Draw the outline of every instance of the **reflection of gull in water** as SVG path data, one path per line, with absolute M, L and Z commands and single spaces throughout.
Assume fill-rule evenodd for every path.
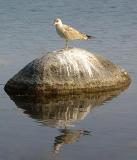
M 105 102 L 109 100 L 113 97 L 118 95 L 121 91 L 119 90 L 117 91 L 108 92 L 91 94 L 76 95 L 72 95 L 56 97 L 36 97 L 31 97 L 33 98 L 27 97 L 11 97 L 15 102 L 18 107 L 24 109 L 24 113 L 30 115 L 30 117 L 37 119 L 40 122 L 46 125 L 51 127 L 62 128 L 72 125 L 76 122 L 78 122 L 86 117 L 93 107 L 98 106 Z
M 53 151 L 55 152 L 53 153 L 58 153 L 62 145 L 63 146 L 65 144 L 69 144 L 73 143 L 78 140 L 81 136 L 88 135 L 90 135 L 90 132 L 89 131 L 81 130 L 73 130 L 67 129 L 64 129 L 60 130 L 61 134 L 59 136 L 55 137 L 54 147 Z

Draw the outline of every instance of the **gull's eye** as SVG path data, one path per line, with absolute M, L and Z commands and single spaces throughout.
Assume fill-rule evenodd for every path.
M 57 24 L 59 21 L 60 20 L 56 20 Z

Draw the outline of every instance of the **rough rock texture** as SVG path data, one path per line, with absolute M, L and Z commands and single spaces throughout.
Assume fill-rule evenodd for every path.
M 118 89 L 124 86 L 127 86 L 130 82 L 130 78 L 127 72 L 103 57 L 99 55 L 93 54 L 84 49 L 76 48 L 70 48 L 68 49 L 64 49 L 57 51 L 51 52 L 47 54 L 40 58 L 34 60 L 26 66 L 20 71 L 14 77 L 9 80 L 5 86 L 5 91 L 9 94 L 37 95 L 42 94 L 48 95 L 59 94 L 78 93 L 83 92 L 94 92 L 111 90 Z

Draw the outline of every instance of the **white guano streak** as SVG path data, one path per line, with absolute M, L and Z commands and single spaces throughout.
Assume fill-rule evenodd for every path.
M 77 75 L 79 75 L 81 69 L 91 77 L 93 77 L 93 71 L 95 71 L 99 73 L 99 68 L 97 67 L 101 65 L 100 64 L 98 60 L 97 61 L 96 57 L 91 54 L 89 54 L 89 52 L 82 51 L 77 49 L 75 52 L 71 52 L 71 50 L 66 52 L 64 51 L 63 55 L 61 54 L 60 53 L 57 57 L 60 62 L 62 65 L 66 65 L 68 77 L 73 70 Z M 89 60 L 89 56 L 91 57 Z

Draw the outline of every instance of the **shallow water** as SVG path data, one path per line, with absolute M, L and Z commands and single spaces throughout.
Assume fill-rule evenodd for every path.
M 28 160 L 32 159 L 36 160 L 53 159 L 74 160 L 78 159 L 82 160 L 99 159 L 104 159 L 119 160 L 123 159 L 128 160 L 137 160 L 137 126 L 136 122 L 137 112 L 137 104 L 136 100 L 137 92 L 137 28 L 137 0 L 102 0 L 98 1 L 88 0 L 83 1 L 81 0 L 58 1 L 52 0 L 23 0 L 0 0 L 0 85 L 0 160 Z M 120 94 L 110 94 L 110 98 L 102 95 L 85 97 L 71 97 L 56 99 L 25 100 L 12 98 L 10 99 L 3 89 L 5 83 L 10 78 L 29 62 L 33 59 L 42 55 L 49 51 L 64 47 L 64 41 L 58 37 L 52 24 L 55 17 L 61 17 L 64 22 L 76 27 L 83 31 L 96 37 L 94 41 L 80 41 L 70 42 L 69 45 L 84 48 L 90 51 L 99 53 L 110 59 L 127 70 L 132 78 L 132 83 L 129 88 Z M 64 126 L 68 126 L 66 130 Z

